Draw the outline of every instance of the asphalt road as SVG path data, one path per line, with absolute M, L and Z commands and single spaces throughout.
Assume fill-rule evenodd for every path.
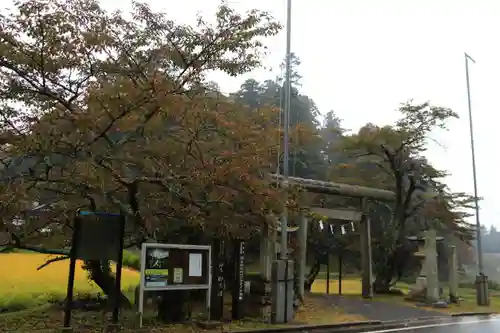
M 422 325 L 414 327 L 408 327 L 400 329 L 392 329 L 373 331 L 368 333 L 443 333 L 500 333 L 500 317 L 492 317 L 488 318 L 484 317 L 464 317 L 462 318 L 458 318 L 453 321 L 440 323 L 438 324 Z

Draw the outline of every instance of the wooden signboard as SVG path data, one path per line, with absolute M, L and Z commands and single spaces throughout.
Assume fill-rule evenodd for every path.
M 139 302 L 139 318 L 141 328 L 144 303 L 144 291 L 194 290 L 207 290 L 206 299 L 207 308 L 210 309 L 210 296 L 212 283 L 211 260 L 211 246 L 197 245 L 173 244 L 149 243 L 142 243 Z

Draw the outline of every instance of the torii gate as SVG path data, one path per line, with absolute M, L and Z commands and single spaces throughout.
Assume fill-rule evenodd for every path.
M 362 286 L 362 296 L 365 298 L 373 298 L 373 282 L 371 241 L 370 220 L 367 214 L 367 201 L 369 199 L 386 202 L 395 200 L 395 193 L 390 191 L 359 186 L 335 183 L 295 177 L 288 177 L 287 181 L 289 185 L 302 187 L 311 193 L 334 195 L 356 198 L 360 198 L 361 208 L 361 212 L 349 210 L 332 209 L 315 207 L 310 208 L 312 211 L 329 218 L 336 219 L 354 221 L 360 221 L 361 226 Z M 307 252 L 307 218 L 302 216 L 299 227 L 299 239 L 300 259 L 298 263 L 299 279 L 299 290 L 300 296 L 304 296 L 304 286 Z M 261 241 L 261 270 L 266 280 L 270 279 L 271 258 L 262 253 L 268 253 L 271 248 L 269 230 L 264 232 Z M 270 174 L 273 181 L 277 183 L 281 183 L 286 180 L 282 175 Z

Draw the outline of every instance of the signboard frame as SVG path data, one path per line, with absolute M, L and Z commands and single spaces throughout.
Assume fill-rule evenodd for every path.
M 139 290 L 139 302 L 138 306 L 139 318 L 139 326 L 142 327 L 143 322 L 144 300 L 144 293 L 147 291 L 160 291 L 187 290 L 206 290 L 206 306 L 210 317 L 210 308 L 212 285 L 212 247 L 208 245 L 172 244 L 158 243 L 143 243 L 141 247 L 141 264 Z M 207 252 L 205 269 L 207 273 L 207 283 L 199 284 L 175 284 L 162 286 L 150 287 L 146 286 L 146 268 L 147 252 L 149 248 L 159 249 L 174 250 L 197 251 L 194 253 L 200 253 L 198 251 Z

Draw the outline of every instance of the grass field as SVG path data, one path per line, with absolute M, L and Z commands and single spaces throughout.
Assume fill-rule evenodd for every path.
M 9 253 L 7 254 L 0 254 L 0 267 L 2 267 L 0 274 L 0 309 L 17 310 L 28 308 L 46 303 L 52 300 L 63 300 L 65 297 L 68 275 L 69 262 L 66 260 L 53 263 L 46 267 L 37 271 L 38 267 L 51 257 L 43 254 L 25 253 Z M 77 262 L 75 278 L 75 292 L 78 294 L 95 294 L 99 291 L 98 287 L 88 281 L 85 271 L 81 269 L 81 262 Z M 123 290 L 129 290 L 138 283 L 138 273 L 128 269 L 123 269 L 122 282 L 122 286 Z
M 69 262 L 65 261 L 56 262 L 41 270 L 36 269 L 51 256 L 29 253 L 18 253 L 0 254 L 0 266 L 7 269 L 0 271 L 0 312 L 4 310 L 15 311 L 10 313 L 0 314 L 0 332 L 43 332 L 50 333 L 58 331 L 62 321 L 61 311 L 45 306 L 49 301 L 62 301 L 65 297 L 68 274 Z M 295 321 L 302 323 L 323 324 L 358 321 L 366 319 L 358 315 L 344 313 L 342 309 L 326 304 L 324 299 L 313 297 L 307 299 L 306 303 L 296 315 Z M 100 313 L 74 311 L 73 318 L 74 325 L 82 332 L 94 333 L 102 330 L 103 320 Z M 99 293 L 99 288 L 88 281 L 85 271 L 81 269 L 81 263 L 78 261 L 75 279 L 75 292 L 81 295 L 95 294 Z M 166 333 L 183 333 L 200 332 L 195 328 L 181 325 L 171 326 L 157 325 L 150 321 L 151 332 Z M 128 269 L 124 269 L 122 282 L 123 290 L 129 295 L 138 282 L 138 273 Z M 255 328 L 262 328 L 267 326 L 254 320 L 239 321 L 225 325 L 224 330 L 233 330 Z M 122 312 L 122 322 L 124 326 L 130 326 L 124 332 L 135 332 L 133 328 L 136 323 L 134 310 Z
M 361 281 L 357 278 L 342 279 L 342 295 L 361 295 Z M 316 293 L 326 293 L 327 287 L 327 280 L 315 280 L 311 288 L 311 292 Z M 329 290 L 330 294 L 338 294 L 339 290 L 339 284 L 338 280 L 330 280 L 329 286 Z
M 44 304 L 50 301 L 62 300 L 65 298 L 69 261 L 59 261 L 40 270 L 36 269 L 51 256 L 36 253 L 9 253 L 0 255 L 0 267 L 7 268 L 0 271 L 0 310 L 20 310 Z M 99 293 L 99 288 L 89 281 L 85 271 L 81 269 L 81 262 L 78 262 L 75 279 L 75 293 L 82 295 L 95 294 Z M 358 277 L 345 277 L 342 282 L 342 295 L 360 296 L 361 292 L 361 284 Z M 128 293 L 137 285 L 139 276 L 136 271 L 124 268 L 122 278 L 122 289 Z M 464 299 L 459 308 L 469 311 L 477 310 L 475 304 L 475 291 L 471 289 L 461 288 L 459 292 Z M 326 279 L 317 279 L 312 287 L 312 293 L 326 293 Z M 497 291 L 492 298 L 491 310 L 500 312 L 500 302 L 499 295 Z M 332 279 L 330 283 L 330 294 L 338 294 L 338 280 Z M 393 297 L 377 296 L 378 299 L 397 301 L 403 297 Z M 401 283 L 396 286 L 404 292 L 408 291 L 408 285 Z M 453 306 L 454 311 L 458 310 Z
M 0 273 L 0 311 L 29 310 L 4 314 L 0 314 L 0 330 L 23 332 L 39 331 L 52 332 L 53 327 L 60 325 L 61 317 L 60 311 L 55 312 L 41 305 L 46 304 L 51 301 L 61 301 L 65 298 L 69 261 L 56 262 L 41 270 L 36 269 L 51 256 L 31 253 L 0 254 L 0 264 L 3 269 Z M 312 297 L 297 315 L 296 320 L 303 323 L 320 324 L 359 321 L 365 318 L 354 314 L 346 314 L 339 308 L 332 307 L 321 303 L 321 298 Z M 498 292 L 492 293 L 492 305 L 488 308 L 480 308 L 475 305 L 475 297 L 474 290 L 463 288 L 459 293 L 465 300 L 458 306 L 452 306 L 447 309 L 438 310 L 451 313 L 475 311 L 485 311 L 500 312 L 500 296 Z M 81 269 L 81 263 L 78 261 L 75 280 L 75 293 L 81 295 L 98 294 L 100 289 L 88 280 L 85 271 Z M 358 277 L 345 277 L 342 283 L 343 296 L 360 297 L 361 291 L 361 284 Z M 138 272 L 124 268 L 122 284 L 123 290 L 129 295 L 138 282 Z M 99 317 L 83 312 L 75 312 L 75 321 L 81 322 L 86 327 L 96 327 L 102 322 Z M 326 293 L 326 279 L 317 279 L 312 287 L 312 293 Z M 261 324 L 246 322 L 234 323 L 224 329 L 257 328 Z M 403 303 L 409 305 L 401 296 L 376 296 L 375 300 Z M 184 333 L 192 330 L 163 327 L 155 332 Z M 338 294 L 338 280 L 332 279 L 330 283 L 330 294 Z M 408 291 L 408 285 L 399 283 L 396 287 L 404 291 Z M 135 314 L 130 313 L 131 319 Z M 129 315 L 124 313 L 125 318 Z

